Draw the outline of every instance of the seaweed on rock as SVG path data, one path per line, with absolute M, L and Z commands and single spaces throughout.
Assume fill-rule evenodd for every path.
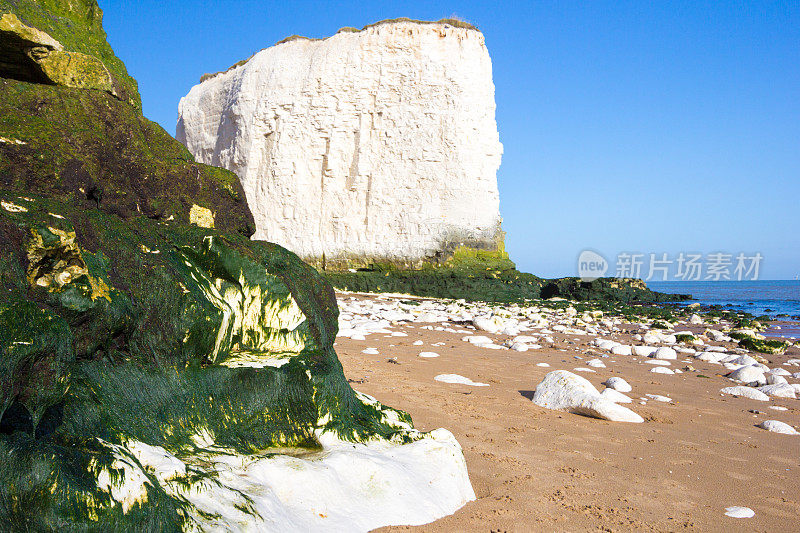
M 351 465 L 369 466 L 369 459 L 353 459 L 353 449 L 405 444 L 407 462 L 397 467 L 418 490 L 396 523 L 420 522 L 448 514 L 473 497 L 458 444 L 448 432 L 424 434 L 414 430 L 409 416 L 350 389 L 334 350 L 338 312 L 332 287 L 318 272 L 281 246 L 250 240 L 254 225 L 237 177 L 228 171 L 197 164 L 183 146 L 141 115 L 137 87 L 104 39 L 101 11 L 94 0 L 0 0 L 0 15 L 11 13 L 44 41 L 41 32 L 108 71 L 114 91 L 88 83 L 54 84 L 42 79 L 12 79 L 0 74 L 0 395 L 0 531 L 173 531 L 250 524 L 257 529 L 300 529 L 323 517 L 271 496 L 269 485 L 247 486 L 249 475 L 292 471 L 287 458 L 311 455 L 313 468 L 333 468 L 316 452 L 341 453 Z M 449 472 L 448 477 L 419 482 L 419 457 Z M 421 500 L 447 500 L 436 510 L 415 511 Z M 364 521 L 354 529 L 368 529 L 388 523 Z

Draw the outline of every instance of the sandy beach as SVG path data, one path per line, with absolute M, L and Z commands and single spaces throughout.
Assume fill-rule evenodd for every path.
M 679 354 L 669 367 L 684 370 L 679 375 L 653 373 L 647 357 L 613 355 L 593 345 L 594 336 L 552 332 L 553 343 L 526 352 L 477 346 L 461 340 L 466 335 L 487 335 L 499 345 L 510 338 L 506 335 L 475 332 L 471 325 L 398 321 L 360 341 L 340 336 L 335 347 L 352 387 L 411 414 L 417 428 L 426 431 L 444 427 L 452 431 L 462 446 L 477 499 L 451 516 L 418 528 L 392 527 L 380 531 L 689 531 L 795 531 L 800 508 L 800 437 L 769 432 L 756 426 L 764 420 L 775 419 L 797 427 L 800 423 L 797 399 L 777 398 L 761 401 L 721 394 L 719 389 L 732 386 L 726 367 Z M 538 407 L 530 400 L 538 383 L 550 370 L 586 368 L 586 361 L 599 357 L 606 366 L 590 368 L 596 372 L 577 372 L 599 389 L 608 377 L 621 376 L 632 385 L 630 408 L 646 420 L 640 424 L 613 422 Z M 796 345 L 780 356 L 767 355 L 769 366 L 800 373 L 800 367 L 783 363 L 800 355 Z M 604 337 L 632 345 L 639 324 L 620 324 L 619 331 Z M 435 375 L 457 374 L 489 386 L 472 386 L 434 381 Z M 756 516 L 745 519 L 726 517 L 725 510 L 732 506 L 750 507 Z M 340 300 L 385 302 L 393 299 L 340 294 Z M 704 324 L 677 328 L 702 333 Z M 737 343 L 714 342 L 719 346 L 733 350 Z M 656 401 L 646 394 L 666 396 L 672 401 Z M 425 351 L 437 353 L 439 357 L 419 357 Z M 789 384 L 800 381 L 789 376 Z

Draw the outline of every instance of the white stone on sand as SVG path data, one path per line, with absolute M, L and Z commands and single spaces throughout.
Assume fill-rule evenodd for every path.
M 620 392 L 631 392 L 632 388 L 630 384 L 624 379 L 621 377 L 616 376 L 608 378 L 603 384 L 607 387 L 616 390 Z
M 653 373 L 667 374 L 670 375 L 674 374 L 674 371 L 668 368 L 662 366 L 658 366 L 651 369 L 650 372 Z
M 582 377 L 564 370 L 557 370 L 547 374 L 537 386 L 532 400 L 535 404 L 545 408 L 564 411 L 614 421 L 641 423 L 643 420 L 638 414 L 603 397 L 589 381 Z
M 646 346 L 633 346 L 632 351 L 633 355 L 644 357 L 648 357 L 656 351 L 658 350 L 658 347 Z
M 671 348 L 667 347 L 660 347 L 653 353 L 651 357 L 662 360 L 677 360 L 677 354 L 675 350 Z
M 759 387 L 758 386 L 758 390 L 772 397 L 789 398 L 793 399 L 796 398 L 796 392 L 794 387 L 790 385 L 786 384 L 775 384 L 773 385 L 767 385 Z
M 670 402 L 673 400 L 672 399 L 666 396 L 655 394 L 646 394 L 645 396 L 650 399 L 661 402 Z
M 601 392 L 601 396 L 615 403 L 632 403 L 632 399 L 626 395 L 614 389 L 610 388 L 606 388 Z
M 491 338 L 484 336 L 467 336 L 462 338 L 462 340 L 476 345 L 491 344 L 494 342 Z
M 720 389 L 720 393 L 738 396 L 760 401 L 769 401 L 769 396 L 755 388 L 744 386 L 735 386 L 731 387 L 727 387 Z
M 419 353 L 419 357 L 426 358 L 433 358 L 440 357 L 439 353 L 427 351 L 424 351 Z
M 796 435 L 800 434 L 800 433 L 791 426 L 783 422 L 775 420 L 767 420 L 760 423 L 758 427 L 766 430 L 772 432 L 790 435 Z
M 766 378 L 761 370 L 752 366 L 745 366 L 733 371 L 726 376 L 734 380 L 749 384 L 766 385 Z
M 615 355 L 625 356 L 628 355 L 632 355 L 632 351 L 631 346 L 625 345 L 616 345 L 611 349 L 611 353 Z
M 725 515 L 729 517 L 736 518 L 752 518 L 755 514 L 753 510 L 747 507 L 735 506 L 731 506 L 726 509 Z
M 480 387 L 489 386 L 488 384 L 479 382 L 474 382 L 470 379 L 460 375 L 456 374 L 441 374 L 434 377 L 434 380 L 445 383 L 454 384 L 460 384 L 472 386 L 476 386 Z

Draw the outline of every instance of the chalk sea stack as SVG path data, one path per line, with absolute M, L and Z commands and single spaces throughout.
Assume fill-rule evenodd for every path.
M 673 298 L 650 291 L 640 281 L 601 279 L 585 283 L 575 277 L 549 281 L 518 271 L 505 251 L 496 174 L 502 154 L 496 123 L 491 61 L 482 32 L 464 21 L 449 19 L 432 22 L 393 18 L 358 29 L 346 28 L 323 40 L 291 36 L 218 73 L 205 75 L 180 102 L 176 136 L 199 161 L 229 169 L 239 176 L 256 224 L 254 238 L 278 242 L 318 268 L 336 288 L 354 291 L 411 293 L 426 296 L 489 301 L 515 301 L 544 297 L 646 301 Z
M 491 62 L 482 34 L 470 25 L 451 20 L 429 23 L 399 19 L 339 32 L 325 39 L 288 38 L 221 73 L 207 76 L 180 101 L 177 136 L 200 161 L 234 171 L 240 178 L 256 221 L 255 239 L 274 240 L 310 262 L 329 268 L 359 267 L 378 262 L 407 267 L 446 259 L 459 245 L 482 250 L 503 249 L 496 174 L 502 153 L 496 122 Z
M 275 244 L 249 240 L 256 227 L 238 178 L 231 172 L 197 163 L 183 146 L 142 115 L 137 87 L 106 41 L 100 9 L 94 0 L 48 1 L 0 0 L 0 431 L 0 529 L 46 531 L 304 530 L 361 531 L 388 524 L 421 524 L 450 513 L 474 497 L 459 445 L 446 429 L 422 434 L 413 428 L 410 417 L 350 388 L 333 348 L 338 311 L 331 285 L 295 254 Z

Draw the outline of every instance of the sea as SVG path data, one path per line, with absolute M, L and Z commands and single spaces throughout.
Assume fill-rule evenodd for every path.
M 784 323 L 773 326 L 765 335 L 800 339 L 800 280 L 760 280 L 758 281 L 679 281 L 647 282 L 648 287 L 655 291 L 673 294 L 691 294 L 693 299 L 690 303 L 697 302 L 704 305 L 718 305 L 734 310 L 744 311 L 757 316 L 767 315 Z

